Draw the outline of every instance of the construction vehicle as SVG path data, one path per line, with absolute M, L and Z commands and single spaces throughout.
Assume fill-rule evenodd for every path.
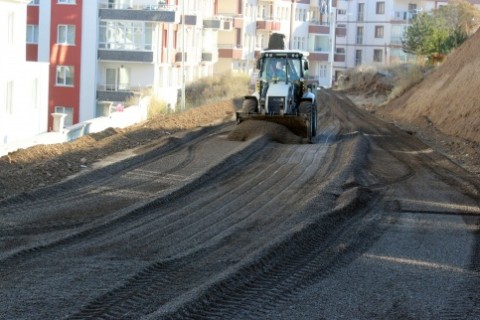
M 293 133 L 305 138 L 310 142 L 316 136 L 317 124 L 316 86 L 307 85 L 309 63 L 308 62 L 308 53 L 296 50 L 286 50 L 283 42 L 284 36 L 280 34 L 272 34 L 269 41 L 268 49 L 261 52 L 255 67 L 259 70 L 255 93 L 245 96 L 241 112 L 236 113 L 237 124 L 247 120 L 263 120 L 281 124 L 290 129 Z

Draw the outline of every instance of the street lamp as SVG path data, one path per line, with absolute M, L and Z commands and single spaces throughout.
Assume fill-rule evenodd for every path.
M 187 0 L 182 0 L 182 85 L 181 92 L 182 98 L 181 96 L 182 102 L 182 111 L 185 111 L 186 108 L 185 103 L 186 105 L 185 99 L 186 101 L 185 92 L 185 82 L 186 78 L 185 71 L 185 58 L 186 54 L 185 47 L 186 43 L 185 38 L 185 25 L 186 21 L 185 16 L 185 1 Z
M 295 5 L 298 0 L 291 0 L 291 10 L 290 21 L 290 25 L 289 44 L 289 49 L 293 49 L 293 39 L 294 23 L 296 6 Z

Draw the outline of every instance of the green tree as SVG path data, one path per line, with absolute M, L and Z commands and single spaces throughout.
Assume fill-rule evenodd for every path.
M 466 0 L 453 0 L 447 5 L 428 13 L 421 13 L 411 20 L 411 24 L 405 31 L 402 41 L 402 46 L 404 52 L 421 56 L 432 57 L 436 55 L 445 55 L 451 52 L 451 50 L 459 46 L 472 34 L 478 29 L 480 21 L 480 12 Z

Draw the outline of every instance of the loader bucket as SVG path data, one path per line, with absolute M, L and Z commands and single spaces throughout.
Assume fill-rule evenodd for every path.
M 286 127 L 293 133 L 298 136 L 308 139 L 309 142 L 311 142 L 312 136 L 309 123 L 310 117 L 305 114 L 295 115 L 267 115 L 256 113 L 251 113 L 237 112 L 237 123 L 247 120 L 255 120 L 266 121 L 276 123 L 282 125 Z

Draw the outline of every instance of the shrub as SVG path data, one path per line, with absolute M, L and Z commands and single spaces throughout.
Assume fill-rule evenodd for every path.
M 394 86 L 388 97 L 388 100 L 393 100 L 401 95 L 409 89 L 422 81 L 424 77 L 426 69 L 418 64 L 403 64 L 405 65 L 400 65 L 395 69 L 395 73 Z
M 148 119 L 151 119 L 160 114 L 165 114 L 169 112 L 168 108 L 167 107 L 167 103 L 153 96 L 152 95 L 148 109 L 148 116 L 147 114 Z
M 228 73 L 230 74 L 219 75 L 200 79 L 186 86 L 185 91 L 185 100 L 186 108 L 190 108 L 216 102 L 227 99 L 232 99 L 247 94 L 249 82 L 250 81 L 248 76 L 243 74 L 236 74 Z M 178 102 L 179 106 L 181 103 L 181 97 L 179 97 Z

